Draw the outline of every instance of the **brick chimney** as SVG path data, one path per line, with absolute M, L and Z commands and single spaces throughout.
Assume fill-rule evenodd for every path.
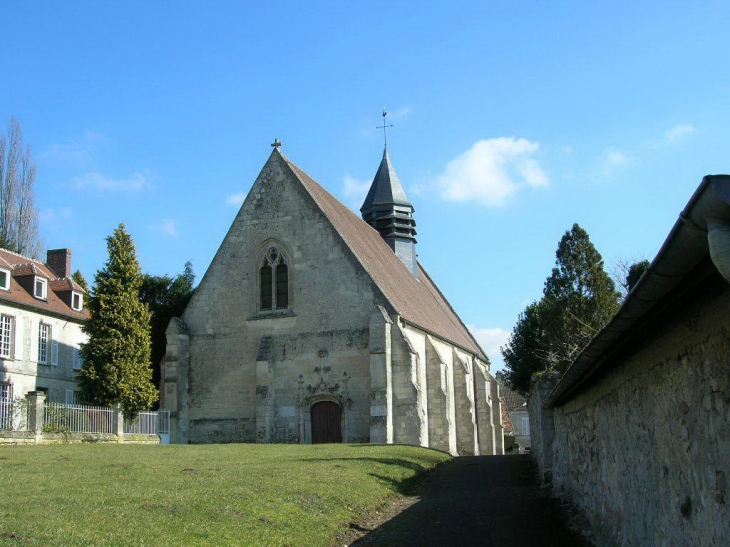
M 72 253 L 70 249 L 56 249 L 47 251 L 47 259 L 46 263 L 56 274 L 60 278 L 71 278 L 71 255 Z

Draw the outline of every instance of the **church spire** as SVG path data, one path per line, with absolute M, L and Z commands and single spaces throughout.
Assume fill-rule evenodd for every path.
M 360 210 L 364 221 L 377 230 L 383 238 L 414 275 L 418 278 L 418 270 L 415 246 L 416 242 L 415 221 L 413 217 L 414 208 L 408 200 L 404 190 L 393 168 L 386 148 L 381 162 L 366 198 Z

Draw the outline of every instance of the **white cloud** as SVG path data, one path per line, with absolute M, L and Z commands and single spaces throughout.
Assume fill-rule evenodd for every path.
M 81 164 L 89 162 L 91 158 L 89 151 L 83 147 L 75 144 L 54 144 L 47 150 L 39 155 L 40 159 L 46 160 L 47 159 L 66 163 Z
M 686 124 L 681 124 L 673 127 L 664 133 L 663 137 L 666 143 L 673 144 L 678 142 L 688 135 L 693 133 L 695 129 L 692 125 Z
M 74 178 L 73 182 L 77 189 L 82 189 L 91 188 L 103 191 L 107 191 L 135 193 L 155 187 L 148 180 L 149 177 L 141 173 L 134 173 L 125 178 L 119 179 L 112 178 L 97 172 L 89 172 L 81 176 Z
M 49 208 L 39 210 L 39 221 L 44 224 L 50 224 L 67 221 L 72 217 L 72 209 L 68 207 L 57 209 Z
M 366 197 L 372 181 L 360 180 L 354 178 L 348 174 L 346 174 L 343 179 L 344 187 L 342 194 L 349 206 L 358 211 Z
M 437 184 L 443 198 L 452 201 L 465 201 L 474 200 L 490 207 L 502 206 L 523 187 L 542 188 L 549 185 L 549 179 L 537 161 L 532 157 L 539 149 L 540 144 L 523 138 L 502 137 L 477 141 L 469 150 L 448 163 L 444 171 L 437 178 Z
M 58 143 L 54 144 L 47 150 L 41 153 L 39 157 L 42 159 L 48 159 L 67 163 L 80 164 L 86 164 L 91 162 L 91 148 L 94 143 L 108 140 L 103 134 L 97 133 L 87 129 L 84 133 L 84 136 L 71 143 Z
M 166 235 L 173 237 L 178 237 L 179 235 L 176 226 L 176 221 L 172 220 L 166 220 L 161 223 L 156 225 L 151 226 L 152 229 Z
M 100 141 L 106 141 L 107 137 L 103 134 L 92 131 L 86 128 L 84 136 L 85 140 L 89 142 Z
M 467 327 L 485 352 L 489 358 L 492 365 L 491 370 L 492 373 L 503 368 L 504 364 L 500 348 L 506 344 L 510 336 L 510 332 L 504 330 L 500 328 L 480 328 L 473 325 L 467 325 Z
M 243 203 L 245 199 L 246 195 L 244 192 L 240 192 L 233 194 L 226 197 L 226 204 L 231 206 L 240 207 Z
M 608 177 L 614 174 L 619 169 L 629 164 L 631 159 L 623 152 L 614 148 L 610 148 L 605 150 L 598 159 L 600 174 L 604 177 Z

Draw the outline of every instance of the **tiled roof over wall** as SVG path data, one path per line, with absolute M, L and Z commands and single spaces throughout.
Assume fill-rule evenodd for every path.
M 375 230 L 339 201 L 297 166 L 281 155 L 284 160 L 309 193 L 371 278 L 396 311 L 406 322 L 453 343 L 473 353 L 483 360 L 488 361 L 486 355 L 463 323 L 422 267 L 419 265 L 420 281 L 416 279 Z
M 501 383 L 500 388 L 500 393 L 504 400 L 509 411 L 524 410 L 526 409 L 526 405 L 527 399 L 523 396 L 509 388 L 509 387 Z
M 509 415 L 509 412 L 504 397 L 500 397 L 501 409 L 501 414 L 502 426 L 505 431 L 514 431 L 514 426 Z
M 41 262 L 4 249 L 0 249 L 0 267 L 11 271 L 10 287 L 9 291 L 0 289 L 0 303 L 20 305 L 37 309 L 40 313 L 47 312 L 68 317 L 73 320 L 85 321 L 89 316 L 86 309 L 80 312 L 72 309 L 69 303 L 62 297 L 62 293 L 74 291 L 83 294 L 84 290 L 70 278 L 59 278 L 55 272 L 45 264 Z M 19 282 L 25 277 L 38 276 L 48 280 L 47 300 L 43 300 L 34 297 L 30 289 L 33 285 L 32 281 L 25 283 Z

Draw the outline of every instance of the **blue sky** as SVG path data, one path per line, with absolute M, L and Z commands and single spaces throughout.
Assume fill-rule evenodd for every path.
M 74 263 L 90 281 L 106 260 L 105 238 L 122 221 L 135 240 L 142 270 L 155 274 L 178 274 L 189 259 L 200 279 L 278 137 L 284 144 L 282 152 L 348 205 L 358 210 L 382 156 L 381 108 L 388 107 L 390 157 L 416 212 L 419 258 L 499 368 L 499 350 L 524 306 L 540 297 L 560 237 L 575 221 L 587 230 L 610 270 L 616 262 L 652 259 L 704 174 L 729 173 L 730 3 L 724 2 L 280 2 L 5 2 L 0 40 L 0 124 L 16 116 L 37 162 L 36 198 L 46 248 L 71 247 Z

